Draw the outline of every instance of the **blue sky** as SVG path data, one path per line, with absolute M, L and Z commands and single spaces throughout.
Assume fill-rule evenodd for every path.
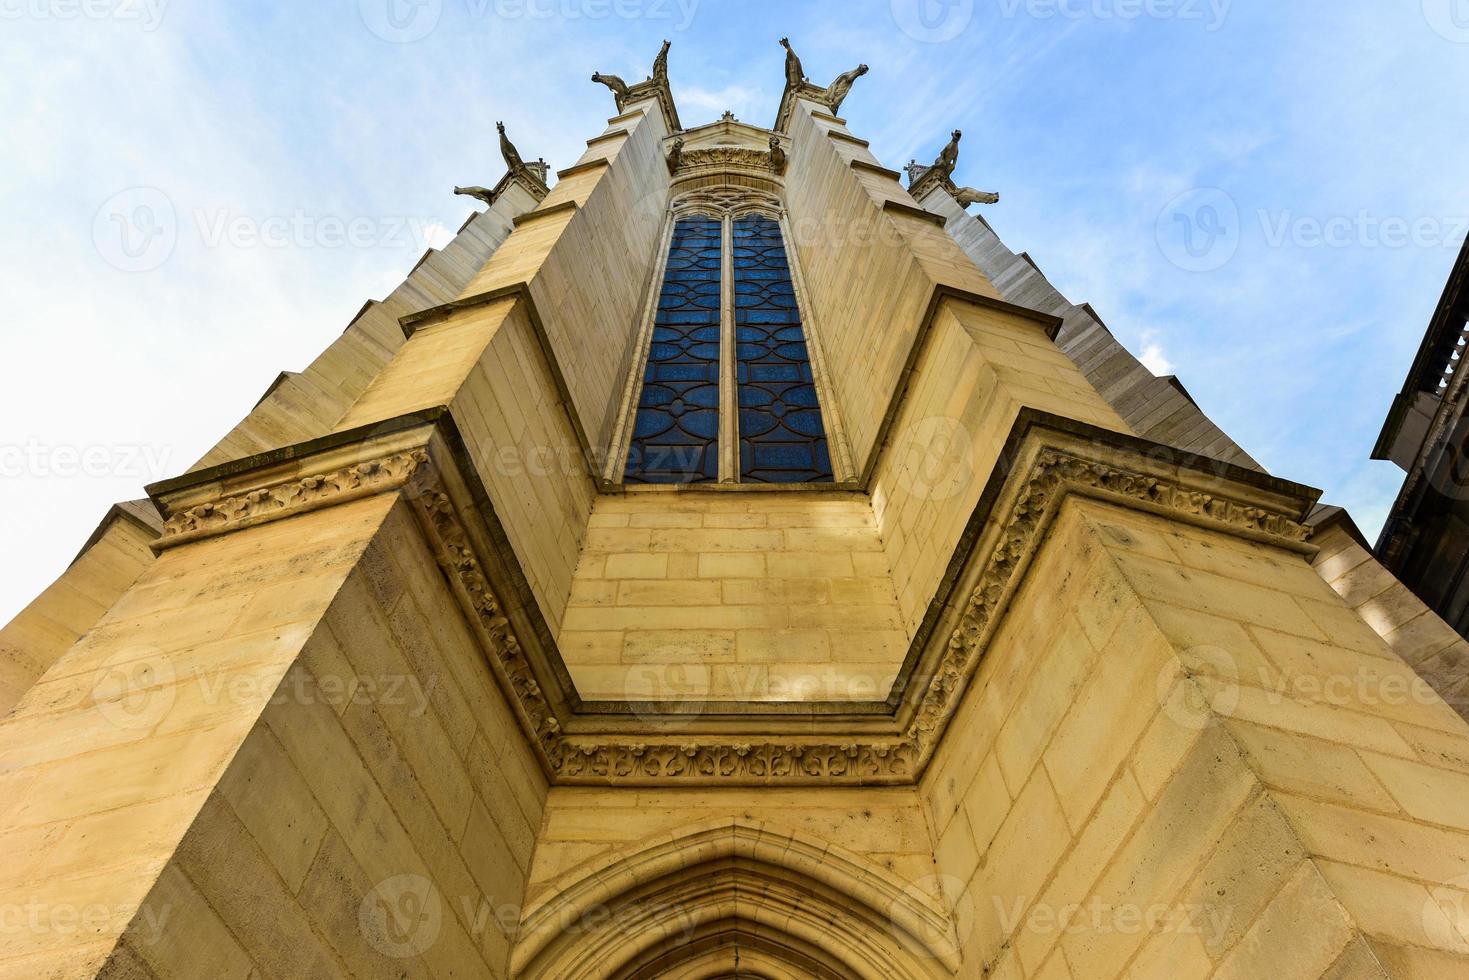
M 502 171 L 493 122 L 503 118 L 523 154 L 565 168 L 613 111 L 607 91 L 587 80 L 593 69 L 641 79 L 663 37 L 673 41 L 669 73 L 686 126 L 722 113 L 769 125 L 782 87 L 780 36 L 790 35 L 809 75 L 821 84 L 860 61 L 870 65 L 842 112 L 888 166 L 932 158 L 954 127 L 965 131 L 957 179 L 1004 195 L 985 215 L 1011 248 L 1025 250 L 1074 302 L 1090 301 L 1120 339 L 1157 369 L 1176 371 L 1203 409 L 1275 474 L 1321 487 L 1374 535 L 1402 474 L 1367 457 L 1469 224 L 1469 0 L 884 0 L 825 4 L 700 0 L 330 0 L 309 4 L 207 4 L 194 0 L 0 0 L 0 107 L 9 149 L 0 160 L 0 276 L 6 383 L 0 386 L 0 621 L 6 620 L 63 569 L 110 502 L 141 495 L 141 484 L 183 471 L 248 410 L 280 370 L 302 368 L 369 299 L 390 290 L 429 244 L 442 244 L 471 208 L 449 192 L 454 183 L 492 184 Z M 154 217 L 147 239 L 122 239 L 115 215 Z

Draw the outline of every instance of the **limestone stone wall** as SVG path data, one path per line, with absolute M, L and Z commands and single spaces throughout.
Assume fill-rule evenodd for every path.
M 258 719 L 387 513 L 387 498 L 370 498 L 329 510 L 175 548 L 157 559 L 89 632 L 49 669 L 0 724 L 0 851 L 0 889 L 8 913 L 0 937 L 0 977 L 93 977 L 108 956 Z
M 1313 541 L 1322 548 L 1314 563 L 1318 572 L 1355 611 L 1461 715 L 1469 716 L 1469 643 L 1397 579 L 1340 524 L 1334 524 L 1313 536 Z
M 663 226 L 668 194 L 668 174 L 662 162 L 661 139 L 666 135 L 663 120 L 652 103 L 645 103 L 609 125 L 609 132 L 625 131 L 626 136 L 596 141 L 557 186 L 461 292 L 466 297 L 521 282 L 528 283 L 549 344 L 562 373 L 572 410 L 592 447 L 603 451 L 610 441 L 632 354 L 630 345 L 637 332 Z
M 589 699 L 685 698 L 723 700 L 882 700 L 907 652 L 910 634 L 903 629 L 884 552 L 867 498 L 863 494 L 826 492 L 646 492 L 601 496 L 596 501 L 558 642 L 580 694 Z
M 876 164 L 866 146 L 829 117 L 814 116 L 811 103 L 799 101 L 789 128 L 793 143 L 790 171 L 799 178 L 788 181 L 786 196 L 790 227 L 810 304 L 820 313 L 814 321 L 839 410 L 859 471 L 875 449 L 884 418 L 936 285 L 941 282 L 992 297 L 999 296 L 940 226 L 905 211 L 883 210 L 886 201 L 915 210 L 917 206 L 895 179 L 851 167 L 854 159 Z M 849 138 L 832 138 L 833 131 Z
M 1033 321 L 953 300 L 940 306 L 873 478 L 872 502 L 906 627 L 912 632 L 923 617 L 1022 407 L 1030 407 L 1125 433 L 1128 427 Z
M 1100 505 L 1070 503 L 1016 599 L 921 789 L 935 835 L 938 869 L 964 920 L 966 965 L 1000 976 L 1149 977 L 1449 976 L 1465 969 L 1463 924 L 1443 912 L 1461 907 L 1469 843 L 1461 816 L 1469 799 L 1464 763 L 1469 729 L 1314 573 L 1304 557 Z
M 88 630 L 93 626 L 154 560 L 148 545 L 157 535 L 155 527 L 121 513 L 121 506 L 112 508 L 94 538 L 65 572 L 0 630 L 0 717 L 10 710 L 26 690 Z
M 400 504 L 385 523 L 214 788 L 124 939 L 121 955 L 146 964 L 151 976 L 503 976 L 546 794 L 545 780 L 485 666 L 412 516 Z M 161 937 L 152 927 L 166 920 Z
M 912 787 L 864 790 L 800 789 L 646 789 L 624 790 L 562 787 L 552 789 L 546 803 L 544 826 L 527 889 L 527 906 L 546 898 L 548 884 L 575 874 L 578 866 L 594 864 L 612 855 L 628 854 L 661 835 L 723 819 L 793 831 L 832 841 L 869 859 L 927 894 L 937 894 L 933 871 L 932 844 L 917 793 Z
M 448 405 L 471 450 L 471 457 L 553 634 L 560 629 L 592 505 L 595 478 L 620 400 L 667 197 L 666 170 L 656 158 L 662 116 L 637 111 L 615 123 L 610 138 L 594 140 L 584 161 L 521 223 L 462 292 L 461 298 L 508 286 L 527 283 L 535 310 L 520 294 L 469 307 L 420 326 L 334 427 L 341 432 L 433 406 Z M 596 276 L 570 271 L 598 269 Z
M 469 449 L 472 463 L 483 482 L 541 610 L 553 631 L 560 627 L 595 493 L 584 455 L 555 388 L 553 377 L 524 305 L 509 297 L 424 326 L 377 378 L 339 427 L 345 429 L 366 425 L 432 405 L 448 405 Z
M 1055 288 L 1027 253 L 1014 253 L 996 234 L 980 214 L 972 214 L 962 208 L 942 185 L 935 184 L 922 201 L 924 207 L 945 217 L 947 231 L 1008 301 L 1061 317 L 1064 321 L 1056 341 L 1061 350 L 1086 373 L 1087 378 L 1138 434 L 1154 441 L 1258 470 L 1258 464 L 1206 416 L 1174 378 L 1157 377 L 1121 345 L 1089 304 L 1073 304 Z

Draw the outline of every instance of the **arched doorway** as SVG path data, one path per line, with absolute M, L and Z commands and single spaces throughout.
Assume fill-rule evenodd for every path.
M 515 977 L 608 980 L 751 978 L 860 978 L 864 980 L 919 980 L 952 976 L 958 965 L 953 925 L 937 900 L 872 862 L 822 841 L 769 825 L 753 826 L 727 820 L 659 836 L 633 852 L 598 860 L 568 872 L 554 883 L 547 899 L 527 912 L 512 963 Z

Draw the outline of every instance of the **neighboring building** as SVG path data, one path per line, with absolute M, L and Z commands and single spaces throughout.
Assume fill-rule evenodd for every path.
M 1374 459 L 1390 459 L 1406 471 L 1406 478 L 1382 530 L 1375 550 L 1378 559 L 1418 596 L 1463 635 L 1469 636 L 1469 416 L 1469 373 L 1461 370 L 1469 324 L 1469 245 L 1464 244 L 1400 393 L 1396 396 L 1372 454 Z
M 994 197 L 953 183 L 960 134 L 906 188 L 837 113 L 863 66 L 819 87 L 788 48 L 785 89 L 774 125 L 679 120 L 663 49 L 643 83 L 603 76 L 618 111 L 557 180 L 502 141 L 509 172 L 496 186 L 458 189 L 488 204 L 383 301 L 370 303 L 312 365 L 282 377 L 197 466 L 110 513 L 74 565 L 0 635 L 5 715 L 0 735 L 0 977 L 849 978 L 1439 977 L 1469 974 L 1469 725 L 1435 690 L 1462 704 L 1469 647 L 1390 579 L 1311 489 L 1268 475 L 1199 410 L 1176 379 L 1155 377 L 1122 348 L 1090 307 L 1071 303 L 964 206 Z M 1391 625 L 1361 602 L 1393 594 Z

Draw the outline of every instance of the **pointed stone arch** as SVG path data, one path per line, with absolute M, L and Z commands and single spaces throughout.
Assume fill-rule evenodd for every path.
M 758 214 L 777 220 L 785 213 L 780 198 L 774 191 L 729 184 L 717 184 L 683 192 L 675 196 L 669 206 L 675 219 L 697 215 L 720 219 L 726 215 L 740 217 L 750 214 Z
M 568 871 L 548 886 L 546 899 L 527 910 L 512 961 L 513 975 L 528 978 L 627 978 L 675 977 L 698 980 L 729 975 L 735 948 L 741 951 L 741 973 L 776 978 L 804 976 L 897 980 L 949 977 L 959 968 L 953 924 L 937 900 L 873 862 L 837 846 L 788 829 L 727 819 L 684 828 L 646 841 L 634 851 L 598 859 Z

